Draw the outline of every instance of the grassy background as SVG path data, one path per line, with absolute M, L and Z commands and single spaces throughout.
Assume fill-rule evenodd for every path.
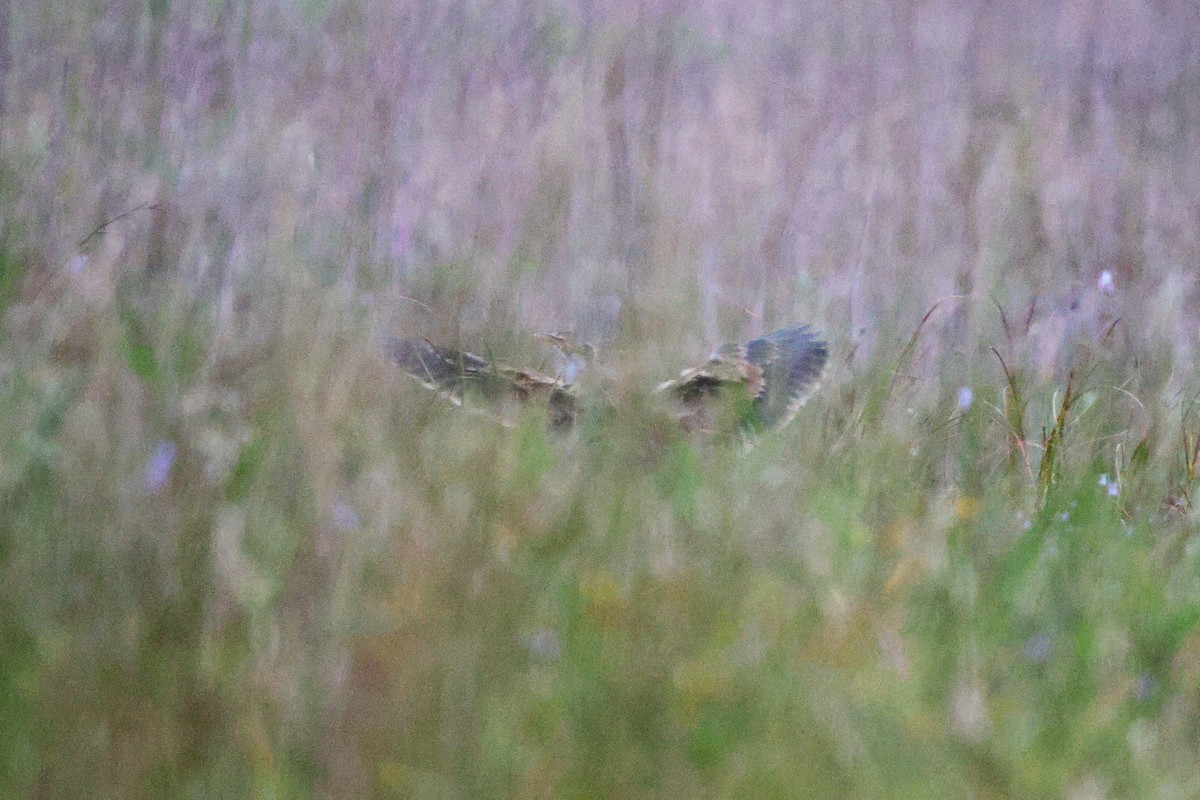
M 611 2 L 78 2 L 0 3 L 0 794 L 13 797 L 534 797 L 1189 798 L 1200 784 L 1200 539 L 1192 506 L 1200 392 L 1200 13 L 1193 2 Z M 533 365 L 548 361 L 527 334 L 568 327 L 598 341 L 625 414 L 556 438 L 531 419 L 512 432 L 444 406 L 382 361 L 379 334 L 423 335 Z M 660 421 L 647 389 L 724 339 L 740 339 L 802 320 L 826 330 L 833 355 L 825 386 L 792 426 L 746 455 L 683 438 Z

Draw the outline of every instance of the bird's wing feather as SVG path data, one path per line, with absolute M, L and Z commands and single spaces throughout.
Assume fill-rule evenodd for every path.
M 828 359 L 827 344 L 808 326 L 798 326 L 779 330 L 751 342 L 746 347 L 747 359 L 761 368 L 763 380 L 755 401 L 761 423 L 768 427 L 781 428 L 789 423 L 807 400 L 818 389 Z
M 673 397 L 681 420 L 688 429 L 710 429 L 719 424 L 723 406 L 734 411 L 744 432 L 786 426 L 819 385 L 828 359 L 827 344 L 808 326 L 796 326 L 776 331 L 742 345 L 724 345 L 703 365 L 682 371 L 678 378 L 661 383 L 657 390 Z M 466 392 L 482 398 L 501 412 L 523 406 L 543 406 L 549 413 L 552 426 L 565 427 L 575 423 L 578 402 L 572 384 L 530 371 L 497 366 L 474 353 L 436 346 L 427 340 L 389 337 L 385 344 L 393 361 L 425 386 L 461 406 Z
M 460 406 L 467 391 L 495 407 L 497 419 L 511 425 L 509 417 L 514 409 L 503 406 L 545 405 L 548 409 L 552 426 L 559 427 L 573 424 L 576 411 L 576 402 L 570 386 L 550 377 L 535 372 L 494 365 L 486 359 L 470 352 L 436 346 L 427 340 L 390 337 L 384 342 L 394 363 L 425 386 Z
M 793 419 L 799 409 L 817 388 L 827 360 L 827 349 L 823 340 L 808 326 L 798 326 L 779 330 L 742 345 L 724 345 L 704 365 L 684 370 L 678 378 L 660 384 L 658 390 L 669 393 L 680 403 L 684 414 L 696 417 L 699 405 L 740 387 L 752 400 L 753 415 L 745 422 L 752 428 L 781 428 Z
M 445 396 L 457 404 L 461 404 L 462 378 L 470 370 L 478 367 L 477 362 L 483 360 L 469 353 L 454 354 L 423 339 L 388 337 L 385 342 L 388 353 L 394 363 L 424 386 Z

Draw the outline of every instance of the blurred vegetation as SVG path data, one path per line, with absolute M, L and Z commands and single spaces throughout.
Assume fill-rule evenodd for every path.
M 1200 783 L 1200 531 L 1194 506 L 1200 427 L 1195 357 L 1200 325 L 1200 24 L 1192 2 L 982 3 L 497 2 L 41 2 L 0 4 L 0 795 L 7 797 L 695 797 L 1026 798 L 1191 797 Z M 384 362 L 380 334 L 423 335 L 524 364 L 547 360 L 527 334 L 569 328 L 597 341 L 622 414 L 592 416 L 571 436 L 549 434 L 535 415 L 510 431 L 444 405 Z M 833 360 L 823 389 L 791 426 L 747 453 L 683 436 L 663 422 L 649 389 L 713 345 L 801 321 L 827 331 Z

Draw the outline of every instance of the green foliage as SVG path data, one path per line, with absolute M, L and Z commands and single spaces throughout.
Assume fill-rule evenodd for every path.
M 204 325 L 165 296 L 135 313 L 111 309 L 121 356 L 107 365 L 20 368 L 5 385 L 2 423 L 42 449 L 6 454 L 3 593 L 4 789 L 72 786 L 82 773 L 123 795 L 172 796 L 200 787 L 290 795 L 314 791 L 351 752 L 378 796 L 643 796 L 697 792 L 736 797 L 1052 796 L 1094 779 L 1127 795 L 1188 772 L 1128 743 L 1152 729 L 1159 747 L 1184 755 L 1197 731 L 1190 713 L 1200 656 L 1194 525 L 1159 505 L 1171 487 L 1189 483 L 1193 433 L 1174 449 L 1142 440 L 1124 465 L 1112 459 L 1119 393 L 1033 382 L 999 369 L 974 394 L 1046 404 L 1048 438 L 1021 454 L 1015 413 L 1001 404 L 909 408 L 895 355 L 882 352 L 854 383 L 870 410 L 836 409 L 828 388 L 793 426 L 751 450 L 681 437 L 644 397 L 622 414 L 589 415 L 575 434 L 552 434 L 534 413 L 510 431 L 443 403 L 383 365 L 362 319 L 294 286 L 267 313 L 267 359 L 236 373 L 203 362 Z M 108 372 L 145 399 L 105 423 L 78 425 Z M 124 439 L 103 471 L 83 468 L 85 452 L 114 445 L 115 425 Z M 183 407 L 209 395 L 241 398 L 198 414 Z M 148 452 L 169 453 L 166 479 L 152 480 Z M 920 328 L 898 358 L 912 370 Z M 228 455 L 218 458 L 220 436 L 238 430 Z M 1051 467 L 1012 470 L 1011 463 L 1040 458 Z M 167 421 L 177 446 L 155 449 Z M 66 762 L 50 742 L 78 741 Z M 8 363 L 32 364 L 13 344 Z
M 3 4 L 0 102 L 0 797 L 757 798 L 1190 797 L 1200 783 L 1200 528 L 1197 524 L 1196 197 L 1200 92 L 1187 2 L 1124 16 L 1074 9 L 1050 26 L 1042 4 L 920 4 L 918 20 L 886 3 L 696 4 L 361 2 L 68 3 Z M 831 357 L 825 385 L 784 432 L 762 434 L 755 446 L 685 437 L 650 388 L 710 344 L 801 321 L 827 330 Z M 532 367 L 543 357 L 525 335 L 572 325 L 606 337 L 595 391 L 613 394 L 564 435 L 530 412 L 511 429 L 427 393 L 385 362 L 378 334 L 419 335 Z M 721 428 L 738 431 L 746 409 L 732 406 Z

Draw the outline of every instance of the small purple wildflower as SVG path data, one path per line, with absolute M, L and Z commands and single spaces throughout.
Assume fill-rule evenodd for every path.
M 360 526 L 360 521 L 359 517 L 354 509 L 345 499 L 340 498 L 331 503 L 331 515 L 334 523 L 338 528 L 348 531 L 357 530 Z
M 963 386 L 958 391 L 957 403 L 960 410 L 965 411 L 969 410 L 973 401 L 973 390 L 968 386 Z
M 145 464 L 143 485 L 146 491 L 151 494 L 158 494 L 165 486 L 176 457 L 176 446 L 169 440 L 159 440 Z
M 1100 274 L 1097 285 L 1100 291 L 1106 294 L 1111 294 L 1115 292 L 1115 286 L 1112 270 L 1105 270 Z
M 402 258 L 410 256 L 414 248 L 415 230 L 417 220 L 416 209 L 412 203 L 401 201 L 393 214 L 391 244 L 390 250 L 393 257 Z
M 1028 662 L 1034 664 L 1044 664 L 1049 660 L 1053 647 L 1053 643 L 1049 635 L 1043 632 L 1038 632 L 1029 637 L 1022 648 L 1022 656 Z

